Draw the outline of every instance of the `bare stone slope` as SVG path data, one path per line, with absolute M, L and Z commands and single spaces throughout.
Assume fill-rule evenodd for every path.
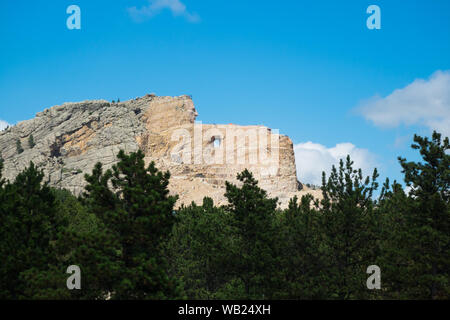
M 271 196 L 279 197 L 281 207 L 286 207 L 289 199 L 295 195 L 310 193 L 320 198 L 319 191 L 300 189 L 297 179 L 293 146 L 289 138 L 262 126 L 213 125 L 196 123 L 197 113 L 190 96 L 170 97 L 157 97 L 153 94 L 144 97 L 114 104 L 104 100 L 69 103 L 53 107 L 37 114 L 34 119 L 24 121 L 0 133 L 0 153 L 5 161 L 4 177 L 12 179 L 32 161 L 44 170 L 46 176 L 52 186 L 68 189 L 76 194 L 81 193 L 85 185 L 84 174 L 91 172 L 94 165 L 100 160 L 107 169 L 117 162 L 116 155 L 120 149 L 130 152 L 140 149 L 144 151 L 146 162 L 155 161 L 158 168 L 162 170 L 169 170 L 172 175 L 170 186 L 171 192 L 179 195 L 178 205 L 187 204 L 193 201 L 200 204 L 204 196 L 212 197 L 216 204 L 225 204 L 224 191 L 225 181 L 236 182 L 236 174 L 246 168 L 253 172 L 261 187 L 268 191 Z M 32 134 L 36 145 L 31 149 L 27 141 Z M 16 147 L 17 139 L 25 150 L 19 154 Z

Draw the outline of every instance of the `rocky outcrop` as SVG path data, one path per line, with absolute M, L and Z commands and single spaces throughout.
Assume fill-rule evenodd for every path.
M 158 97 L 152 94 L 144 97 L 118 103 L 112 103 L 102 100 L 67 103 L 47 109 L 37 114 L 34 119 L 21 122 L 14 126 L 0 132 L 0 152 L 5 162 L 4 176 L 8 179 L 12 179 L 32 161 L 44 170 L 46 177 L 52 186 L 68 189 L 76 194 L 81 193 L 85 185 L 84 174 L 90 172 L 95 164 L 100 161 L 107 168 L 116 163 L 116 156 L 120 149 L 130 152 L 140 149 L 144 151 L 146 162 L 154 161 L 159 169 L 171 171 L 172 176 L 170 186 L 171 192 L 179 195 L 178 205 L 193 202 L 201 203 L 204 196 L 211 196 L 217 204 L 225 204 L 224 191 L 225 181 L 236 182 L 236 174 L 246 168 L 252 171 L 262 187 L 268 191 L 270 195 L 279 197 L 281 206 L 286 207 L 289 199 L 294 195 L 309 193 L 319 197 L 317 190 L 298 190 L 293 145 L 289 138 L 262 126 L 215 125 L 196 123 L 197 112 L 190 96 L 170 97 Z M 29 136 L 32 135 L 36 144 L 32 147 L 28 145 Z M 15 146 L 19 140 L 24 151 L 20 154 Z

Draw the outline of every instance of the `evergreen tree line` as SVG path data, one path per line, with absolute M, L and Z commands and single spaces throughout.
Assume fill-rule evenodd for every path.
M 239 184 L 226 183 L 227 206 L 216 206 L 211 198 L 205 197 L 201 205 L 193 204 L 175 210 L 176 197 L 168 193 L 170 174 L 158 170 L 153 163 L 145 167 L 143 152 L 139 151 L 129 154 L 119 151 L 117 164 L 106 171 L 99 162 L 90 174 L 84 175 L 87 183 L 84 193 L 76 197 L 68 191 L 50 187 L 44 180 L 44 174 L 32 163 L 11 182 L 2 178 L 3 160 L 0 159 L 0 293 L 0 299 L 448 299 L 450 295 L 450 217 L 449 196 L 450 170 L 449 140 L 434 132 L 431 138 L 415 136 L 412 147 L 420 152 L 422 160 L 416 163 L 399 157 L 405 182 L 411 188 L 407 194 L 399 183 L 386 180 L 380 188 L 376 168 L 371 176 L 365 177 L 348 156 L 322 178 L 323 200 L 315 200 L 309 195 L 291 198 L 288 209 L 282 210 L 277 206 L 278 199 L 269 197 L 247 169 L 238 174 Z M 81 290 L 70 290 L 66 287 L 67 269 L 72 264 L 81 268 Z M 378 265 L 381 271 L 381 289 L 369 290 L 366 285 L 367 266 Z

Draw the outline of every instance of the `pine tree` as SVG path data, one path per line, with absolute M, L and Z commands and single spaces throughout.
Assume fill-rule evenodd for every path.
M 13 183 L 7 183 L 1 191 L 0 216 L 0 259 L 2 263 L 0 267 L 0 299 L 13 299 L 32 298 L 29 290 L 30 284 L 27 280 L 32 273 L 36 278 L 44 270 L 56 262 L 52 247 L 60 229 L 65 224 L 58 220 L 55 212 L 54 197 L 48 185 L 42 183 L 44 174 L 31 162 L 30 166 L 18 175 Z
M 411 148 L 419 151 L 424 162 L 409 162 L 404 158 L 398 157 L 403 170 L 406 184 L 411 187 L 410 196 L 413 202 L 413 206 L 410 211 L 405 214 L 405 224 L 406 244 L 404 248 L 408 257 L 408 273 L 409 279 L 414 280 L 409 289 L 411 297 L 436 299 L 441 298 L 446 299 L 450 297 L 450 209 L 449 203 L 450 193 L 450 156 L 448 152 L 450 148 L 448 137 L 441 139 L 441 134 L 433 132 L 431 140 L 426 137 L 414 136 L 414 143 Z
M 140 151 L 126 155 L 123 150 L 118 153 L 119 163 L 113 166 L 112 170 L 108 170 L 103 174 L 102 164 L 97 164 L 93 171 L 92 175 L 86 175 L 87 184 L 84 200 L 90 210 L 95 213 L 120 244 L 120 261 L 122 266 L 114 278 L 114 287 L 113 298 L 120 299 L 156 299 L 173 298 L 178 295 L 178 284 L 176 280 L 168 277 L 166 262 L 162 254 L 162 246 L 167 240 L 175 220 L 173 213 L 173 208 L 177 198 L 169 195 L 168 185 L 170 174 L 158 171 L 153 162 L 146 168 L 144 162 L 144 154 Z
M 299 204 L 297 196 L 291 199 L 289 203 L 288 209 L 284 210 L 279 217 L 278 237 L 273 240 L 277 242 L 277 256 L 279 259 L 279 264 L 278 271 L 280 278 L 276 299 L 323 299 L 328 297 L 327 284 L 322 282 L 322 272 L 326 266 L 323 256 L 326 252 L 323 251 L 320 223 L 321 216 L 320 212 L 315 209 L 313 197 L 309 194 L 302 197 Z
M 17 139 L 16 142 L 16 150 L 18 154 L 20 154 L 24 152 L 24 148 L 23 150 L 20 139 Z
M 378 252 L 377 242 L 378 238 L 378 225 L 372 196 L 378 185 L 376 181 L 378 174 L 376 168 L 371 177 L 363 178 L 362 171 L 353 169 L 353 163 L 348 155 L 345 164 L 341 158 L 338 170 L 334 165 L 327 181 L 325 173 L 323 173 L 322 192 L 324 198 L 321 202 L 322 224 L 321 228 L 324 235 L 324 240 L 323 244 L 328 252 L 324 255 L 328 264 L 325 269 L 327 279 L 323 279 L 330 291 L 329 298 L 347 299 L 366 298 L 368 293 L 366 286 L 366 269 L 375 262 Z
M 382 273 L 382 286 L 383 298 L 394 299 L 406 299 L 411 298 L 410 291 L 411 287 L 411 276 L 408 270 L 409 260 L 406 248 L 408 241 L 408 229 L 405 223 L 405 217 L 413 210 L 414 204 L 414 200 L 405 193 L 402 186 L 395 181 L 391 186 L 388 179 L 386 179 L 381 191 L 377 208 L 380 218 L 380 226 L 379 230 L 380 244 L 380 253 L 375 264 L 381 267 Z
M 3 176 L 4 160 L 0 153 L 0 200 L 2 204 L 4 200 L 2 197 L 3 197 L 3 187 L 5 183 L 5 178 L 4 180 Z
M 278 199 L 268 197 L 266 191 L 258 187 L 258 181 L 254 179 L 253 174 L 246 169 L 237 175 L 237 179 L 243 183 L 242 188 L 226 181 L 226 191 L 225 195 L 229 203 L 227 210 L 231 213 L 233 227 L 236 227 L 236 236 L 237 250 L 233 259 L 232 258 L 235 279 L 229 283 L 227 290 L 230 294 L 227 298 L 259 299 L 270 298 L 273 294 L 274 280 L 272 276 L 275 270 L 275 245 L 273 241 L 275 234 L 275 215 Z
M 183 280 L 185 291 L 188 299 L 196 299 L 207 300 L 217 298 L 220 290 L 229 280 L 230 263 L 234 257 L 233 252 L 234 237 L 233 230 L 230 224 L 230 215 L 222 208 L 215 207 L 212 199 L 205 197 L 201 207 L 193 203 L 189 206 L 180 208 L 176 214 L 177 220 L 172 231 L 171 238 L 166 248 L 166 254 L 172 275 Z
M 28 139 L 28 144 L 30 149 L 31 149 L 36 145 L 34 139 L 33 135 L 31 134 Z
M 52 189 L 52 193 L 55 197 L 55 209 L 58 220 L 67 223 L 57 223 L 61 229 L 57 238 L 52 241 L 52 255 L 54 259 L 45 269 L 30 269 L 23 273 L 23 278 L 27 285 L 25 289 L 25 295 L 33 299 L 65 299 L 87 299 L 91 300 L 106 299 L 113 290 L 117 272 L 122 266 L 119 259 L 120 246 L 115 238 L 102 224 L 97 218 L 84 207 L 76 197 L 66 190 Z M 68 276 L 65 272 L 69 265 L 75 265 L 81 268 L 81 290 L 67 290 L 66 281 Z
M 4 180 L 2 177 L 4 165 L 4 160 L 1 153 L 0 154 L 0 191 L 1 189 L 2 188 L 5 181 Z

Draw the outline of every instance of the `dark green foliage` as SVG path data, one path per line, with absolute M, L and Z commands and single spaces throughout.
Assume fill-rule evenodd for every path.
M 39 272 L 32 271 L 27 274 L 28 290 L 33 293 L 34 298 L 41 299 L 105 299 L 112 290 L 113 286 L 112 281 L 120 266 L 118 262 L 119 248 L 117 241 L 96 216 L 88 212 L 78 199 L 66 190 L 53 189 L 53 193 L 55 196 L 56 206 L 59 217 L 68 223 L 55 242 L 54 251 L 57 261 L 46 270 Z M 66 280 L 69 275 L 65 273 L 68 266 L 77 265 L 81 270 L 81 290 L 68 290 L 66 286 Z
M 177 198 L 169 195 L 168 186 L 170 174 L 158 171 L 153 162 L 146 168 L 144 164 L 144 154 L 140 151 L 127 155 L 121 150 L 118 155 L 119 163 L 103 173 L 101 164 L 97 164 L 93 171 L 92 175 L 86 175 L 87 184 L 84 200 L 89 210 L 97 216 L 120 244 L 120 254 L 119 258 L 120 270 L 115 276 L 113 298 L 122 299 L 160 299 L 177 297 L 177 281 L 168 277 L 166 263 L 161 253 L 162 246 L 167 240 L 175 220 L 173 213 L 173 208 Z
M 376 168 L 371 176 L 364 179 L 361 170 L 356 170 L 352 168 L 353 163 L 348 155 L 345 163 L 340 159 L 339 169 L 333 166 L 330 176 L 327 181 L 324 173 L 322 187 L 323 199 L 321 203 L 322 224 L 321 228 L 324 238 L 322 243 L 326 251 L 327 264 L 325 268 L 326 282 L 330 292 L 330 297 L 342 299 L 365 298 L 368 291 L 366 287 L 366 268 L 374 263 L 377 255 L 378 226 L 376 212 L 372 198 L 373 192 L 377 189 L 378 185 L 376 181 L 378 175 Z
M 236 176 L 243 184 L 241 188 L 226 181 L 226 191 L 225 195 L 229 203 L 228 210 L 231 216 L 231 223 L 235 230 L 236 250 L 230 258 L 231 264 L 231 272 L 234 278 L 225 291 L 223 298 L 262 299 L 271 297 L 273 293 L 274 280 L 273 275 L 276 269 L 275 244 L 273 240 L 276 234 L 275 225 L 275 212 L 277 205 L 278 198 L 270 199 L 266 192 L 258 187 L 257 182 L 248 170 L 244 171 Z
M 59 270 L 65 271 L 69 265 L 76 265 L 80 267 L 82 275 L 81 280 L 81 290 L 72 290 L 70 291 L 65 288 L 65 282 L 68 276 L 67 274 L 63 274 L 58 284 L 55 288 L 55 292 L 62 291 L 64 298 L 79 299 L 104 299 L 110 296 L 114 291 L 117 276 L 123 266 L 120 261 L 120 244 L 111 232 L 100 223 L 96 227 L 97 231 L 93 232 L 78 232 L 70 229 L 65 232 L 61 238 L 56 249 L 60 264 Z M 63 290 L 61 290 L 61 280 L 64 283 Z
M 30 166 L 17 176 L 13 183 L 8 183 L 1 189 L 0 196 L 1 205 L 0 210 L 0 260 L 2 264 L 0 271 L 0 299 L 7 299 L 34 298 L 33 292 L 27 291 L 29 284 L 26 280 L 29 273 L 38 274 L 42 271 L 47 269 L 48 265 L 56 263 L 56 258 L 53 253 L 54 243 L 66 223 L 63 219 L 59 219 L 56 212 L 55 198 L 51 190 L 46 184 L 42 184 L 44 174 L 36 168 L 34 164 L 30 162 Z
M 102 224 L 98 217 L 94 214 L 88 211 L 88 210 L 70 191 L 62 189 L 53 189 L 53 193 L 55 197 L 56 206 L 56 210 L 63 220 L 64 219 L 68 221 L 67 230 L 82 234 L 96 233 L 100 231 Z
M 33 135 L 31 134 L 28 139 L 28 144 L 30 149 L 31 149 L 36 145 L 34 139 Z
M 450 292 L 450 208 L 449 204 L 450 192 L 450 168 L 449 141 L 448 137 L 442 140 L 440 134 L 434 132 L 431 140 L 415 135 L 412 148 L 419 151 L 424 162 L 409 162 L 403 158 L 399 158 L 405 177 L 405 182 L 412 188 L 410 193 L 411 201 L 410 209 L 404 214 L 405 232 L 404 252 L 407 258 L 407 271 L 412 281 L 409 288 L 412 298 L 449 298 Z
M 323 272 L 327 266 L 324 257 L 325 253 L 327 252 L 322 244 L 321 225 L 322 214 L 314 208 L 312 196 L 308 195 L 302 197 L 299 204 L 297 196 L 290 200 L 288 209 L 279 214 L 278 221 L 277 255 L 281 268 L 278 268 L 279 285 L 276 295 L 276 299 L 315 299 L 326 298 L 328 292 L 327 285 L 323 283 L 324 277 Z
M 0 195 L 3 190 L 3 185 L 5 182 L 6 181 L 2 178 L 4 165 L 4 160 L 1 154 L 0 155 Z
M 413 208 L 415 201 L 405 193 L 402 186 L 394 181 L 391 187 L 388 178 L 383 186 L 380 197 L 378 208 L 381 227 L 379 232 L 380 242 L 380 254 L 377 260 L 376 265 L 382 266 L 382 278 L 383 296 L 386 298 L 391 298 L 395 299 L 408 298 L 409 294 L 411 277 L 407 269 L 408 263 L 408 258 L 404 249 L 406 245 L 406 235 L 405 216 L 409 214 Z
M 16 150 L 18 154 L 20 154 L 24 152 L 24 150 L 21 143 L 20 139 L 17 139 L 16 142 Z
M 182 207 L 176 212 L 177 221 L 172 231 L 171 239 L 166 248 L 166 253 L 172 275 L 183 280 L 186 293 L 188 299 L 214 299 L 223 286 L 230 280 L 229 272 L 230 257 L 233 253 L 234 235 L 230 217 L 225 210 L 214 206 L 211 198 L 204 198 L 202 206 L 198 206 L 193 203 L 188 207 Z
M 51 273 L 60 275 L 55 283 L 53 294 L 60 298 L 75 299 L 104 299 L 113 289 L 112 280 L 120 265 L 117 261 L 120 251 L 120 247 L 117 241 L 96 215 L 88 211 L 87 207 L 83 206 L 82 203 L 67 190 L 54 190 L 56 201 L 56 206 L 59 213 L 65 219 L 69 221 L 68 226 L 61 235 L 56 247 L 55 251 L 58 257 L 59 269 L 65 271 L 69 265 L 78 265 L 82 272 L 82 290 L 75 290 L 69 291 L 64 285 L 61 290 L 61 284 L 64 283 L 69 275 L 50 271 Z
M 152 162 L 147 168 L 144 163 L 144 154 L 140 151 L 126 155 L 122 150 L 118 155 L 119 162 L 109 170 L 104 171 L 101 163 L 97 164 L 90 175 L 86 175 L 87 185 L 83 195 L 78 199 L 68 191 L 50 188 L 44 181 L 44 174 L 31 163 L 12 183 L 2 178 L 3 160 L 0 155 L 0 293 L 0 299 L 256 299 L 448 299 L 450 295 L 450 278 L 449 141 L 435 132 L 431 139 L 415 136 L 413 148 L 420 151 L 423 162 L 412 162 L 399 158 L 410 192 L 406 194 L 401 184 L 385 182 L 378 199 L 374 199 L 378 174 L 375 169 L 371 177 L 363 178 L 361 170 L 354 169 L 350 157 L 333 168 L 329 177 L 323 176 L 323 201 L 314 200 L 310 195 L 292 198 L 286 210 L 277 209 L 277 199 L 271 199 L 247 169 L 238 174 L 239 186 L 226 182 L 227 206 L 217 207 L 210 198 L 204 198 L 202 206 L 194 204 L 174 210 L 176 197 L 169 195 L 168 187 L 170 175 L 157 170 Z M 367 290 L 367 268 L 370 264 L 381 267 L 381 290 Z M 81 269 L 81 290 L 68 290 L 66 268 L 77 264 Z

